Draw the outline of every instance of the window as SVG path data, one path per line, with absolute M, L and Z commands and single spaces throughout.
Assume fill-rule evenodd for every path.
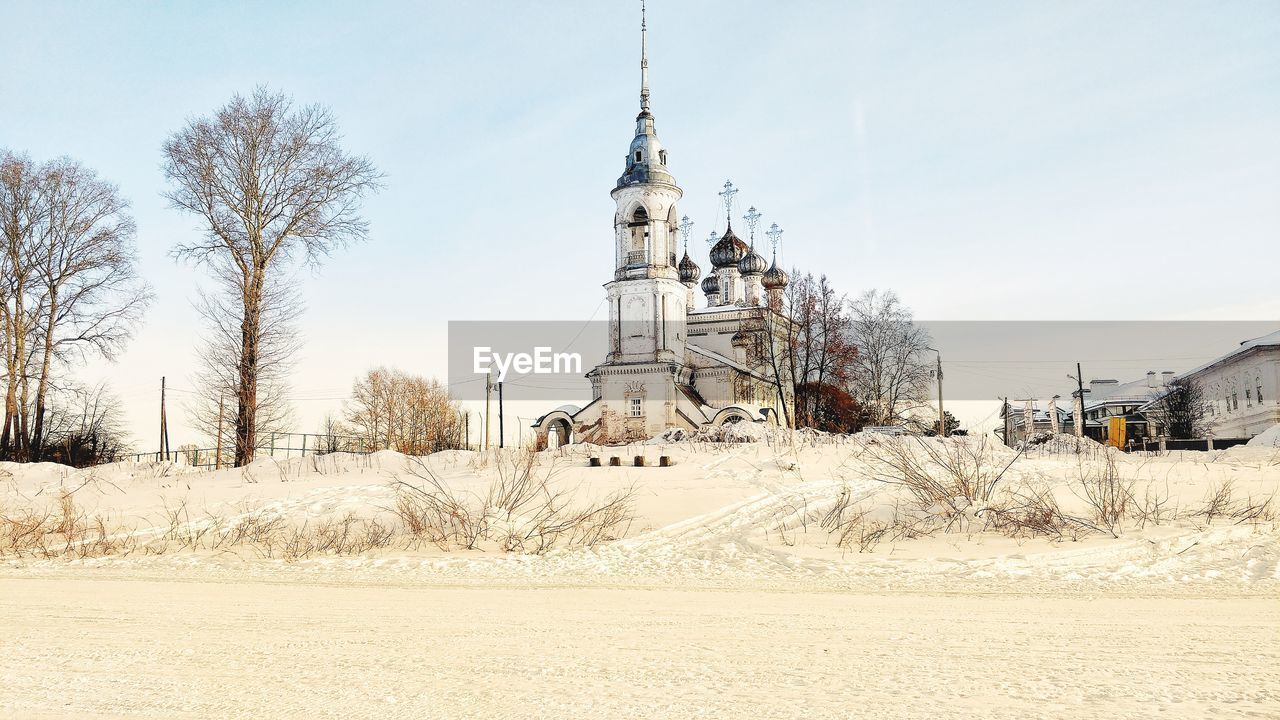
M 630 417 L 642 417 L 642 398 L 630 398 Z
M 635 156 L 634 161 L 639 164 L 642 160 L 642 151 L 638 150 L 635 152 Z
M 659 154 L 660 156 L 660 163 L 664 165 L 667 163 L 667 158 L 665 150 L 661 150 Z
M 1253 402 L 1252 401 L 1252 389 L 1247 387 L 1245 391 L 1246 401 L 1247 407 L 1252 407 Z
M 1257 401 L 1260 405 L 1264 402 L 1263 395 L 1263 388 L 1261 378 L 1257 377 L 1255 380 L 1256 386 L 1256 397 Z
M 1238 396 L 1238 392 L 1233 391 L 1232 396 L 1232 410 L 1239 410 Z
M 1226 395 L 1224 403 L 1224 414 L 1230 412 L 1231 408 L 1231 399 L 1229 395 Z

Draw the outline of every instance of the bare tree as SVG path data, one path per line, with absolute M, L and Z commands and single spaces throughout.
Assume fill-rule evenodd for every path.
M 75 467 L 83 467 L 122 460 L 129 449 L 123 414 L 119 400 L 103 383 L 93 387 L 75 386 L 59 391 L 51 400 L 46 428 L 46 459 Z
M 153 295 L 135 273 L 134 222 L 116 186 L 99 179 L 94 172 L 65 157 L 44 165 L 40 174 L 40 188 L 46 214 L 33 247 L 36 270 L 43 295 L 44 322 L 31 439 L 33 460 L 38 460 L 44 436 L 44 417 L 54 364 L 95 354 L 113 360 L 135 329 Z
M 338 416 L 330 413 L 325 415 L 320 427 L 317 451 L 322 454 L 327 453 L 334 453 L 350 449 L 347 435 L 349 430 Z
M 237 433 L 234 411 L 240 392 L 239 352 L 241 345 L 239 296 L 234 272 L 218 272 L 214 289 L 199 291 L 196 308 L 202 319 L 203 331 L 197 354 L 198 369 L 193 379 L 195 393 L 187 402 L 185 407 L 189 421 L 229 458 L 235 456 Z M 292 277 L 273 277 L 263 287 L 261 329 L 257 341 L 257 406 L 253 418 L 254 450 L 262 449 L 272 434 L 288 432 L 295 418 L 288 397 L 291 389 L 288 380 L 294 368 L 293 360 L 301 344 L 295 323 L 302 310 L 302 304 L 295 291 Z
M 1203 437 L 1207 430 L 1208 405 L 1202 386 L 1192 378 L 1178 378 L 1169 383 L 1167 391 L 1152 403 L 1146 414 L 1164 427 L 1164 432 L 1173 439 L 1191 439 Z
M 256 442 L 260 366 L 266 287 L 297 258 L 316 265 L 335 249 L 367 237 L 367 223 L 357 214 L 360 199 L 379 187 L 380 174 L 368 159 L 343 152 L 337 126 L 329 110 L 316 104 L 295 109 L 288 96 L 259 87 L 249 98 L 237 95 L 211 116 L 195 118 L 164 143 L 164 172 L 172 187 L 166 196 L 174 207 L 198 215 L 204 223 L 205 239 L 177 245 L 175 256 L 210 266 L 234 280 L 239 321 L 236 363 L 235 461 L 238 466 L 252 461 Z
M 361 438 L 367 450 L 392 449 L 415 455 L 462 447 L 461 406 L 449 397 L 448 388 L 435 380 L 409 374 L 397 369 L 375 368 L 354 383 L 351 402 L 347 410 L 346 419 L 351 431 Z
M 0 278 L 0 291 L 3 295 L 4 350 L 6 387 L 4 424 L 0 434 L 0 456 L 24 459 L 29 451 L 26 394 L 29 377 L 27 370 L 29 355 L 28 343 L 35 328 L 39 327 L 38 314 L 29 307 L 35 272 L 32 248 L 35 228 L 44 214 L 39 206 L 38 169 L 29 157 L 16 155 L 6 151 L 0 153 L 0 227 L 3 231 L 4 248 Z
M 816 427 L 818 418 L 826 416 L 827 404 L 839 396 L 838 392 L 812 392 L 814 388 L 843 388 L 851 378 L 856 350 L 850 340 L 850 321 L 844 296 L 837 293 L 825 276 L 801 275 L 797 271 L 785 290 L 777 317 L 771 316 L 771 331 L 779 341 L 765 350 L 771 354 L 767 358 L 778 381 L 779 397 L 792 398 L 794 405 L 794 424 L 798 427 Z M 784 381 L 790 385 L 784 394 L 781 386 Z
M 883 425 L 903 421 L 911 411 L 927 404 L 932 371 L 925 355 L 930 339 L 927 331 L 915 324 L 910 310 L 903 306 L 895 293 L 870 290 L 849 304 L 852 338 L 857 350 L 852 381 L 853 396 L 874 424 Z
M 58 373 L 73 363 L 99 356 L 113 360 L 136 327 L 152 297 L 149 288 L 135 275 L 134 224 L 116 187 L 67 157 L 39 165 L 24 157 L 0 153 L 0 209 L 4 232 L 4 281 L 0 284 L 6 383 L 6 420 L 0 436 L 0 453 L 21 460 L 41 460 L 45 444 L 50 395 L 57 389 Z
M 846 311 L 846 298 L 835 291 L 824 274 L 816 279 L 807 274 L 800 283 L 806 309 L 801 315 L 798 351 L 803 371 L 797 378 L 802 385 L 844 387 L 851 378 L 857 351 L 850 339 L 850 318 Z M 797 393 L 797 425 L 812 426 L 826 409 L 824 405 L 832 397 L 830 393 Z

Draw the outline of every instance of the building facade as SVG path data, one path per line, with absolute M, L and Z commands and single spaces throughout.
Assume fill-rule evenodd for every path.
M 1214 438 L 1252 438 L 1280 422 L 1280 330 L 1266 335 L 1241 342 L 1238 348 L 1208 363 L 1181 375 L 1198 383 L 1208 404 L 1209 426 Z

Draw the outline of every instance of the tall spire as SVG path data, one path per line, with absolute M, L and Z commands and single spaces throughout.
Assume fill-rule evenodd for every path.
M 647 32 L 645 0 L 642 0 L 642 22 L 641 26 L 642 42 L 641 71 L 641 84 L 640 101 L 642 114 L 648 114 L 650 109 L 649 98 L 647 48 Z

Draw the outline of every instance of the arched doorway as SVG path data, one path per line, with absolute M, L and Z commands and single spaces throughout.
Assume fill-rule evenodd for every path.
M 573 415 L 581 410 L 577 406 L 567 405 L 557 409 L 539 418 L 534 422 L 533 427 L 536 433 L 537 450 L 561 447 L 575 442 Z
M 574 439 L 570 423 L 565 418 L 557 418 L 547 423 L 547 449 L 555 449 L 562 446 L 572 444 Z

